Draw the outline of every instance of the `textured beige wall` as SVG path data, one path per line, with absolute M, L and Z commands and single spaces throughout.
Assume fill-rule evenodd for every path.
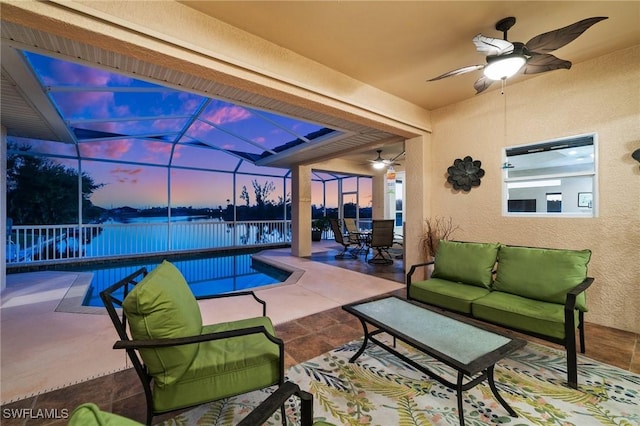
M 589 248 L 593 252 L 588 274 L 596 278 L 594 284 L 588 291 L 589 310 L 587 321 L 638 333 L 640 328 L 640 168 L 630 154 L 640 146 L 640 45 L 591 61 L 574 65 L 571 70 L 558 70 L 506 87 L 504 96 L 497 90 L 479 95 L 470 100 L 433 112 L 432 152 L 434 161 L 431 188 L 431 216 L 451 216 L 460 229 L 453 237 L 462 240 L 499 242 L 511 244 L 577 249 Z M 501 210 L 501 158 L 503 146 L 524 144 L 591 132 L 598 134 L 598 185 L 600 206 L 598 218 L 525 218 L 503 217 Z M 446 183 L 446 171 L 456 158 L 462 158 L 467 155 L 481 161 L 486 174 L 480 186 L 467 193 L 454 191 Z M 507 116 L 507 137 L 504 136 L 505 95 Z

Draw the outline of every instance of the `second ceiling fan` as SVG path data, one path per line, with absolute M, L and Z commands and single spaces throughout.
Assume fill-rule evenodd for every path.
M 568 26 L 544 33 L 534 37 L 526 43 L 507 41 L 507 32 L 516 22 L 515 17 L 508 17 L 496 22 L 495 29 L 503 33 L 503 39 L 499 39 L 488 37 L 478 34 L 472 39 L 477 51 L 486 55 L 486 64 L 471 65 L 450 71 L 427 81 L 434 81 L 479 70 L 484 70 L 484 75 L 473 84 L 477 94 L 487 89 L 494 81 L 504 80 L 520 71 L 524 74 L 534 74 L 559 69 L 569 69 L 572 65 L 570 61 L 558 58 L 550 53 L 574 40 L 593 25 L 608 18 L 604 17 L 595 17 L 584 19 Z
M 404 151 L 399 154 L 395 157 L 390 160 L 389 160 L 382 158 L 381 153 L 382 155 L 382 150 L 378 149 L 376 151 L 378 155 L 376 159 L 372 160 L 368 160 L 373 164 L 373 167 L 377 169 L 382 169 L 386 167 L 395 165 L 399 165 L 399 163 L 395 163 L 395 161 L 403 155 L 406 153 Z

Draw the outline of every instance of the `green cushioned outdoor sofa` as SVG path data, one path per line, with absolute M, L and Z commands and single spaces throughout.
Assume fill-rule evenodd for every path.
M 408 299 L 436 306 L 484 321 L 499 325 L 562 345 L 566 348 L 568 386 L 577 388 L 576 328 L 579 330 L 580 350 L 584 354 L 584 314 L 587 310 L 585 291 L 593 282 L 593 278 L 587 276 L 587 266 L 591 256 L 590 250 L 574 250 L 513 246 L 494 243 L 481 243 L 441 240 L 434 261 L 411 266 L 407 276 L 407 295 Z M 433 264 L 433 271 L 430 278 L 416 281 L 412 278 L 418 267 L 423 267 Z

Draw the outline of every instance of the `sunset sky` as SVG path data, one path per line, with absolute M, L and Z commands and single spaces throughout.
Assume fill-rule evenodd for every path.
M 271 198 L 275 201 L 283 195 L 284 179 L 289 170 L 257 166 L 225 151 L 259 155 L 276 147 L 324 128 L 318 125 L 156 85 L 126 76 L 24 51 L 26 59 L 62 117 L 75 132 L 79 145 L 82 170 L 93 178 L 95 183 L 105 185 L 93 194 L 92 203 L 107 208 L 126 205 L 139 208 L 167 205 L 168 165 L 177 166 L 171 168 L 171 205 L 176 206 L 209 207 L 227 204 L 227 198 L 238 204 L 245 202 L 238 198 L 242 187 L 246 185 L 253 202 L 252 178 L 262 184 L 270 180 L 277 187 Z M 78 168 L 76 147 L 72 144 L 29 140 L 32 150 L 60 157 L 54 159 L 69 167 Z M 241 172 L 266 174 L 270 176 L 254 176 L 238 175 L 237 194 L 233 195 L 232 172 L 236 169 Z M 327 205 L 337 204 L 336 185 L 329 184 Z M 313 204 L 322 204 L 321 185 L 313 184 Z M 366 206 L 371 200 L 370 184 L 364 184 L 361 205 Z

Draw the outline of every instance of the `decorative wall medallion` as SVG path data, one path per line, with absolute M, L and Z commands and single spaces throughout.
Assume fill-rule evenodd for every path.
M 478 160 L 474 161 L 471 156 L 467 156 L 462 159 L 456 159 L 453 164 L 453 165 L 448 168 L 448 176 L 447 181 L 452 184 L 455 190 L 459 190 L 470 191 L 472 187 L 480 186 L 480 179 L 484 176 L 485 172 L 481 167 L 481 161 Z

